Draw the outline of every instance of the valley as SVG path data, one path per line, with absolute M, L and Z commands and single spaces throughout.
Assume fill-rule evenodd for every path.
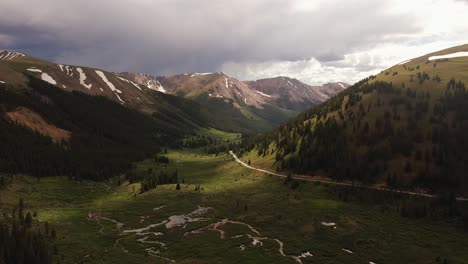
M 12 182 L 1 194 L 3 213 L 13 208 L 21 196 L 24 200 L 25 208 L 37 212 L 37 225 L 43 226 L 45 222 L 54 227 L 58 237 L 51 242 L 58 247 L 58 254 L 54 257 L 64 263 L 100 263 L 123 262 L 158 263 L 211 263 L 215 262 L 230 263 L 391 263 L 395 261 L 402 263 L 437 263 L 437 259 L 451 263 L 465 263 L 468 240 L 456 223 L 426 219 L 406 219 L 400 217 L 398 210 L 391 207 L 385 210 L 377 203 L 351 201 L 347 202 L 338 199 L 333 187 L 327 184 L 303 182 L 294 190 L 284 184 L 284 180 L 247 169 L 237 163 L 227 154 L 215 156 L 196 152 L 170 151 L 167 156 L 172 160 L 168 169 L 176 167 L 183 182 L 179 192 L 174 184 L 159 186 L 153 190 L 140 194 L 138 183 L 130 184 L 124 180 L 119 187 L 117 177 L 104 182 L 81 181 L 77 182 L 61 177 L 49 177 L 39 180 L 23 176 L 14 176 Z M 159 166 L 149 159 L 137 164 L 144 169 Z M 197 185 L 201 186 L 200 192 L 194 189 Z

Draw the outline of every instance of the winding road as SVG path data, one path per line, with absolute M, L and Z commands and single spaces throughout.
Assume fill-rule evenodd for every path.
M 359 188 L 375 190 L 381 191 L 392 192 L 401 194 L 405 194 L 413 196 L 418 196 L 422 197 L 435 198 L 436 195 L 425 193 L 400 190 L 387 188 L 371 186 L 359 184 L 355 184 L 346 182 L 340 182 L 328 180 L 318 179 L 314 179 L 313 176 L 308 176 L 293 174 L 291 174 L 292 178 L 297 179 L 303 180 L 311 182 L 317 182 L 331 184 L 335 185 L 355 187 Z M 284 174 L 273 172 L 263 169 L 256 168 L 252 166 L 247 164 L 238 158 L 236 154 L 232 151 L 229 151 L 229 154 L 232 155 L 236 162 L 249 169 L 265 173 L 279 177 L 286 178 L 288 175 Z M 462 197 L 457 197 L 456 200 L 459 201 L 468 201 L 468 198 Z

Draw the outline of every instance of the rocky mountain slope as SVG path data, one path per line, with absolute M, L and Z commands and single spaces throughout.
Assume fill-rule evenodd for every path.
M 240 81 L 221 72 L 209 73 L 193 73 L 177 75 L 169 77 L 160 77 L 137 73 L 124 72 L 119 75 L 139 84 L 148 86 L 159 91 L 195 99 L 209 97 L 229 102 L 238 108 L 245 106 L 251 106 L 262 109 L 265 105 L 283 108 L 287 110 L 303 110 L 315 105 L 322 103 L 332 96 L 350 86 L 344 83 L 332 83 L 321 86 L 311 86 L 303 83 L 298 80 L 287 77 L 280 77 L 265 79 L 254 81 Z
M 69 91 L 80 91 L 92 95 L 104 96 L 118 103 L 146 112 L 150 112 L 154 111 L 153 105 L 155 104 L 148 87 L 140 85 L 125 79 L 113 73 L 93 68 L 69 65 L 56 64 L 23 54 L 16 52 L 4 51 L 0 53 L 0 80 L 2 83 L 20 87 L 26 87 L 28 82 L 28 76 L 40 79 L 62 89 Z
M 275 78 L 263 79 L 255 81 L 250 81 L 246 83 L 254 90 L 254 92 L 267 97 L 270 99 L 270 103 L 276 106 L 290 110 L 303 111 L 315 105 L 321 104 L 336 94 L 350 86 L 345 83 L 330 83 L 319 86 L 311 86 L 303 83 L 296 79 L 285 77 L 277 77 Z

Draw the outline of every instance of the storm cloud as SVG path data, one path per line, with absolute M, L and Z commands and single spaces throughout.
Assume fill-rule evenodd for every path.
M 410 4 L 406 1 L 390 1 L 358 0 L 354 1 L 324 0 L 315 1 L 303 0 L 130 0 L 69 1 L 51 0 L 16 0 L 3 3 L 0 9 L 0 48 L 17 50 L 58 62 L 93 66 L 115 71 L 137 71 L 161 75 L 168 75 L 185 72 L 223 71 L 242 79 L 253 79 L 278 75 L 295 77 L 309 83 L 336 81 L 352 82 L 361 77 L 384 68 L 407 56 L 414 57 L 415 53 L 455 44 L 462 44 L 468 28 L 466 13 L 468 7 L 464 1 L 431 1 L 417 0 Z M 443 21 L 444 28 L 438 27 L 437 21 Z M 441 13 L 431 15 L 432 11 Z

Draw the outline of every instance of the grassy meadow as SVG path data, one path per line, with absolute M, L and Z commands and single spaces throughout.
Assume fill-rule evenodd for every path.
M 26 210 L 36 211 L 35 225 L 40 228 L 47 222 L 56 228 L 58 254 L 54 258 L 55 263 L 170 263 L 174 261 L 178 263 L 300 263 L 294 257 L 306 252 L 314 255 L 299 259 L 303 263 L 444 263 L 468 263 L 468 231 L 459 229 L 456 223 L 449 223 L 426 219 L 414 220 L 401 218 L 396 210 L 382 211 L 379 205 L 363 204 L 338 200 L 328 186 L 302 182 L 296 190 L 292 190 L 282 179 L 249 170 L 239 165 L 227 154 L 209 156 L 194 152 L 172 151 L 168 153 L 171 163 L 165 168 L 149 159 L 135 164 L 141 168 L 177 170 L 182 190 L 176 190 L 175 184 L 159 186 L 151 191 L 140 193 L 138 183 L 130 185 L 122 179 L 119 187 L 117 177 L 105 182 L 73 181 L 63 177 L 50 177 L 39 180 L 25 176 L 14 176 L 12 183 L 0 192 L 0 209 L 7 215 L 18 202 L 23 197 Z M 165 224 L 171 216 L 186 215 L 195 210 L 199 206 L 213 208 L 176 228 L 166 228 Z M 150 234 L 140 235 L 124 231 L 146 227 L 157 222 L 161 224 L 145 230 Z M 202 229 L 224 219 L 238 222 L 219 225 L 217 230 Z M 336 223 L 336 228 L 324 226 L 321 222 Z M 280 242 L 284 243 L 284 257 L 280 251 Z M 262 238 L 255 246 L 253 237 Z

